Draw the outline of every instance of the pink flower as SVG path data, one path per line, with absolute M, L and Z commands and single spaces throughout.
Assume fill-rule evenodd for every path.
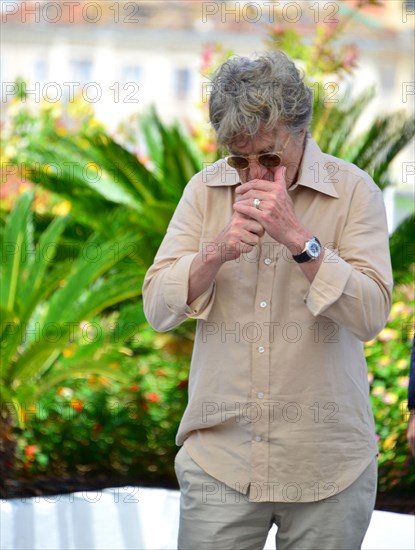
M 358 50 L 355 44 L 350 44 L 345 46 L 344 51 L 343 58 L 342 62 L 343 66 L 346 70 L 354 68 L 356 66 L 356 62 L 358 58 Z

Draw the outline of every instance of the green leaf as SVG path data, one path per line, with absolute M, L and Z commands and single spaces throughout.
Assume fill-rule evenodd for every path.
M 45 375 L 37 388 L 37 395 L 41 395 L 51 388 L 54 387 L 63 381 L 68 379 L 72 379 L 76 377 L 86 377 L 92 374 L 100 375 L 111 378 L 125 384 L 130 381 L 130 377 L 122 372 L 105 366 L 91 365 L 90 361 L 85 361 L 85 363 L 81 363 L 74 369 L 57 368 L 52 371 L 46 377 Z
M 19 300 L 21 304 L 22 318 L 22 322 L 26 322 L 29 318 L 33 310 L 37 303 L 37 296 L 41 288 L 44 284 L 45 274 L 47 270 L 51 265 L 56 253 L 57 246 L 68 219 L 64 217 L 58 217 L 53 220 L 42 234 L 38 243 L 35 249 L 35 259 L 28 269 L 26 279 L 21 284 L 19 288 Z
M 82 295 L 88 287 L 92 283 L 130 252 L 127 244 L 134 242 L 133 235 L 125 235 L 122 241 L 117 240 L 103 241 L 95 233 L 86 243 L 82 252 L 74 264 L 73 268 L 68 275 L 64 286 L 55 293 L 50 300 L 49 307 L 44 320 L 45 324 L 64 320 L 71 322 L 80 320 L 78 308 L 82 305 Z
M 10 311 L 16 309 L 17 288 L 27 275 L 30 263 L 29 259 L 33 250 L 32 219 L 31 206 L 33 198 L 33 191 L 27 191 L 20 196 L 12 212 L 8 218 L 5 226 L 3 246 L 4 252 L 4 257 L 2 254 L 1 274 L 2 282 L 0 292 L 0 302 L 2 306 Z
M 412 285 L 414 276 L 413 269 L 411 274 L 410 267 L 415 265 L 415 245 L 414 241 L 415 229 L 415 214 L 413 214 L 406 218 L 394 231 L 390 238 L 390 250 L 395 284 L 406 282 Z
M 124 270 L 107 277 L 100 286 L 88 293 L 86 298 L 80 306 L 79 313 L 79 318 L 89 318 L 109 307 L 123 301 L 140 295 L 145 272 L 144 270 L 139 270 L 135 265 L 129 273 Z

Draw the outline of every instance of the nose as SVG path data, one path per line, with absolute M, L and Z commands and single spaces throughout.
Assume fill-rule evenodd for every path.
M 249 159 L 249 167 L 245 170 L 248 181 L 256 179 L 267 179 L 268 169 L 260 164 L 257 159 Z

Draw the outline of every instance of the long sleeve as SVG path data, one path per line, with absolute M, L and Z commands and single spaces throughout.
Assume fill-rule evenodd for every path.
M 337 253 L 328 251 L 305 298 L 307 306 L 314 316 L 321 314 L 330 318 L 352 332 L 363 342 L 375 337 L 385 324 L 391 307 L 393 281 L 389 248 L 389 242 L 383 197 L 381 192 L 368 177 L 357 184 L 342 235 L 339 240 Z
M 187 304 L 188 288 L 190 267 L 194 258 L 199 252 L 203 218 L 203 207 L 202 203 L 203 185 L 200 179 L 193 178 L 186 187 L 182 197 L 177 207 L 152 265 L 146 274 L 143 285 L 143 297 L 144 311 L 148 321 L 156 331 L 167 331 L 177 326 L 189 317 L 206 319 L 212 305 L 215 295 L 215 282 L 200 296 L 190 304 Z

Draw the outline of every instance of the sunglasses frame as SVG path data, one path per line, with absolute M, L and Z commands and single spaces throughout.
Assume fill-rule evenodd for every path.
M 266 153 L 262 153 L 254 155 L 247 155 L 249 156 L 241 155 L 229 155 L 223 158 L 228 164 L 228 165 L 235 169 L 240 170 L 246 170 L 250 166 L 250 161 L 254 159 L 258 161 L 263 167 L 268 168 L 275 168 L 281 164 L 281 155 L 285 149 L 291 137 L 291 133 L 283 145 L 281 150 L 277 151 L 271 151 Z M 277 164 L 273 165 L 266 165 L 262 163 L 260 159 L 264 156 L 268 156 L 269 155 L 275 155 L 279 159 Z M 231 165 L 229 161 L 232 157 L 241 158 L 247 162 L 247 166 L 239 168 Z

